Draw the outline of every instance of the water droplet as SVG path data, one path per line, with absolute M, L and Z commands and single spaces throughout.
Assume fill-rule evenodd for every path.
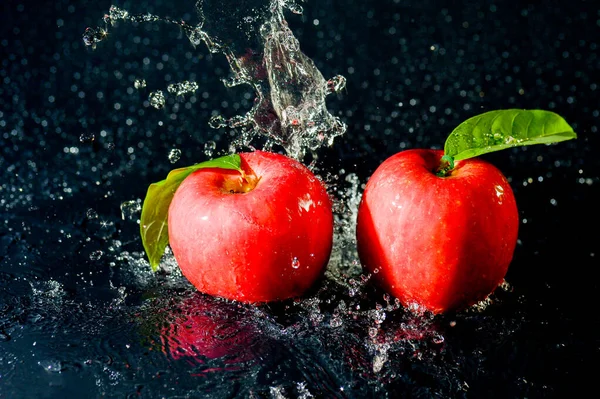
M 379 373 L 382 369 L 387 360 L 387 352 L 382 352 L 384 353 L 379 353 L 374 356 L 373 363 L 373 372 L 375 373 Z
M 276 399 L 285 399 L 286 397 L 284 388 L 280 386 L 271 386 L 270 388 L 270 392 L 271 398 Z
M 506 280 L 503 280 L 500 285 L 499 287 L 504 291 L 507 292 L 512 292 L 513 288 Z
M 298 399 L 310 399 L 315 398 L 307 388 L 307 383 L 305 382 L 300 382 L 298 383 L 297 384 L 297 389 L 299 394 Z
M 371 310 L 367 312 L 370 318 L 374 320 L 375 324 L 379 325 L 383 323 L 386 319 L 387 315 L 383 307 L 379 304 L 377 304 L 375 310 Z
M 346 79 L 344 76 L 340 75 L 336 75 L 327 81 L 327 89 L 329 93 L 333 93 L 338 92 L 342 90 L 346 87 Z
M 92 133 L 84 133 L 80 135 L 80 142 L 84 143 L 87 142 L 91 142 L 95 140 L 95 135 Z
M 335 315 L 331 318 L 330 322 L 330 326 L 333 328 L 336 328 L 341 326 L 343 323 L 342 319 L 339 316 Z
M 10 335 L 5 332 L 0 330 L 0 342 L 6 342 L 10 340 L 11 339 Z
M 109 10 L 109 17 L 111 21 L 120 20 L 124 20 L 129 18 L 129 12 L 126 10 L 119 8 L 116 6 L 112 5 Z
M 473 305 L 469 308 L 466 310 L 480 313 L 484 311 L 487 307 L 493 303 L 491 296 L 488 296 L 483 300 Z
M 90 208 L 89 208 L 86 213 L 87 218 L 90 219 L 94 219 L 98 218 L 98 214 L 97 213 L 94 209 Z
M 208 122 L 210 127 L 216 129 L 224 127 L 228 124 L 226 120 L 223 116 L 219 115 L 215 115 L 210 118 L 209 122 Z
M 300 267 L 300 262 L 297 257 L 294 257 L 291 264 L 292 268 L 297 269 Z
M 283 110 L 282 115 L 281 122 L 284 126 L 293 127 L 299 127 L 303 125 L 302 120 L 302 116 L 299 111 L 299 110 L 292 106 L 289 106 Z
M 438 333 L 434 333 L 432 337 L 432 342 L 435 344 L 441 344 L 443 343 L 445 339 L 444 336 L 443 336 Z
M 45 370 L 52 373 L 60 373 L 64 371 L 66 371 L 67 367 L 61 362 L 56 360 L 42 360 L 44 361 L 39 361 L 38 364 L 40 366 Z
M 147 85 L 146 81 L 144 79 L 140 78 L 136 79 L 135 79 L 134 83 L 134 87 L 137 89 L 141 89 L 146 87 Z
M 103 251 L 99 250 L 98 250 L 91 252 L 89 257 L 92 261 L 96 261 L 100 259 L 103 255 Z
M 158 91 L 152 92 L 149 95 L 149 99 L 150 105 L 157 109 L 160 109 L 164 107 L 165 103 L 165 99 L 164 94 L 161 90 L 156 90 Z
M 296 0 L 280 0 L 281 7 L 282 6 L 288 8 L 292 13 L 300 15 L 303 13 L 303 7 L 299 4 L 298 4 Z
M 207 157 L 211 158 L 213 155 L 216 148 L 216 144 L 214 141 L 210 140 L 211 141 L 207 141 L 204 145 L 204 153 Z
M 168 92 L 177 96 L 183 96 L 181 95 L 192 93 L 198 89 L 198 85 L 196 82 L 188 81 L 184 81 L 176 83 L 169 84 L 167 88 Z
M 497 197 L 501 199 L 504 193 L 504 188 L 502 186 L 498 185 L 496 185 L 495 188 Z
M 378 329 L 374 327 L 369 327 L 368 332 L 370 338 L 374 338 L 376 337 L 378 333 Z
M 96 48 L 96 45 L 107 37 L 107 33 L 105 29 L 101 28 L 95 28 L 87 27 L 82 37 L 85 45 L 94 49 Z
M 112 244 L 109 248 L 109 250 L 115 252 L 115 251 L 119 251 L 122 245 L 122 242 L 119 240 L 114 240 Z
M 121 212 L 122 220 L 139 220 L 139 214 L 141 210 L 141 199 L 135 199 L 137 200 L 126 201 L 120 204 L 120 208 Z
M 177 162 L 180 159 L 181 155 L 181 150 L 176 148 L 172 148 L 174 149 L 171 149 L 168 155 L 168 157 L 169 161 L 173 164 Z
M 196 46 L 200 45 L 203 40 L 205 36 L 203 31 L 202 31 L 200 27 L 196 27 L 198 28 L 186 30 L 186 33 L 189 41 L 195 46 Z

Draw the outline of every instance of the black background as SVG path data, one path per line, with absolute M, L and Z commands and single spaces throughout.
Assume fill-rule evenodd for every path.
M 325 177 L 355 173 L 363 184 L 383 159 L 405 148 L 442 148 L 446 136 L 461 121 L 485 111 L 504 108 L 549 109 L 562 115 L 577 131 L 579 139 L 555 145 L 516 148 L 485 156 L 511 180 L 521 218 L 519 241 L 507 278 L 513 289 L 501 303 L 476 316 L 456 316 L 464 322 L 446 332 L 447 356 L 463 359 L 455 365 L 471 388 L 460 392 L 436 380 L 435 361 L 425 362 L 422 380 L 418 376 L 419 361 L 409 363 L 413 379 L 378 380 L 379 388 L 393 396 L 557 397 L 593 389 L 600 342 L 597 326 L 599 191 L 598 133 L 600 110 L 600 10 L 594 1 L 337 1 L 304 2 L 304 15 L 285 14 L 305 53 L 311 57 L 326 78 L 339 74 L 347 78 L 346 90 L 328 99 L 329 110 L 349 125 L 347 133 L 319 152 L 318 172 Z M 219 80 L 230 74 L 223 56 L 209 54 L 205 47 L 194 48 L 177 27 L 165 24 L 117 24 L 95 50 L 85 47 L 81 38 L 86 27 L 102 25 L 101 19 L 112 3 L 105 1 L 66 1 L 44 2 L 5 0 L 0 7 L 0 313 L 0 397 L 62 397 L 66 394 L 117 397 L 147 382 L 142 372 L 112 388 L 95 388 L 92 378 L 65 367 L 57 386 L 31 358 L 45 341 L 46 357 L 67 347 L 85 319 L 51 318 L 52 310 L 36 307 L 36 287 L 48 280 L 58 281 L 80 313 L 89 300 L 95 313 L 116 295 L 107 276 L 120 262 L 106 247 L 117 238 L 129 252 L 142 251 L 134 226 L 121 219 L 120 203 L 143 197 L 149 183 L 162 179 L 169 169 L 205 160 L 204 143 L 214 139 L 218 153 L 227 151 L 229 131 L 208 128 L 208 119 L 217 112 L 230 117 L 250 107 L 248 87 L 225 88 Z M 116 3 L 134 13 L 149 13 L 197 22 L 193 2 L 131 2 Z M 168 97 L 166 107 L 158 111 L 147 104 L 147 93 L 184 78 L 197 81 L 200 87 L 191 101 Z M 356 385 L 357 397 L 382 394 L 352 372 L 339 379 Z M 129 292 L 130 309 L 141 304 L 144 290 L 120 280 Z M 58 338 L 47 330 L 57 323 L 66 323 L 72 336 Z M 181 159 L 172 165 L 167 156 L 172 148 L 182 149 Z M 135 77 L 147 80 L 146 90 L 132 90 Z M 47 318 L 41 328 L 31 317 L 35 312 Z M 90 259 L 90 254 L 100 250 L 106 255 L 99 260 Z M 99 216 L 93 222 L 88 218 L 90 208 Z

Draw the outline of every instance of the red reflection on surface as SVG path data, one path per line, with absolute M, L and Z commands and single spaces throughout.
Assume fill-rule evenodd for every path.
M 212 298 L 199 293 L 174 304 L 165 311 L 166 317 L 159 324 L 161 350 L 168 356 L 176 361 L 184 359 L 191 364 L 203 364 L 210 360 L 221 359 L 220 364 L 229 367 L 233 367 L 237 364 L 254 360 L 260 352 L 262 336 L 255 322 L 248 313 L 247 308 Z M 212 371 L 210 367 L 202 370 L 203 372 Z

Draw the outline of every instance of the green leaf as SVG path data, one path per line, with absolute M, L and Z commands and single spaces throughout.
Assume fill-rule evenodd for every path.
M 492 111 L 470 118 L 455 128 L 446 141 L 444 149 L 445 154 L 459 160 L 475 157 L 490 152 L 512 147 L 536 144 L 546 144 L 555 143 L 576 138 L 577 136 L 570 125 L 561 117 L 553 112 L 541 110 L 530 110 L 508 109 L 504 110 Z
M 140 226 L 140 231 L 143 245 L 153 271 L 157 270 L 166 247 L 169 243 L 167 222 L 169 206 L 177 189 L 184 179 L 196 170 L 208 168 L 217 168 L 241 171 L 242 173 L 240 156 L 236 153 L 183 168 L 172 170 L 168 175 L 166 179 L 150 185 L 142 207 Z

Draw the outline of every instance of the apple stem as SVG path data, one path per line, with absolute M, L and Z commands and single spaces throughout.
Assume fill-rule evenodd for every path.
M 241 171 L 243 183 L 242 184 L 243 188 L 242 189 L 243 192 L 248 192 L 255 188 L 256 184 L 257 185 L 261 178 L 257 176 L 256 175 L 253 170 L 250 169 L 250 173 L 249 174 L 244 172 L 243 170 Z
M 435 173 L 437 177 L 446 177 L 450 171 L 454 170 L 454 159 L 452 156 L 448 155 L 443 155 L 441 158 L 439 167 L 438 168 Z

